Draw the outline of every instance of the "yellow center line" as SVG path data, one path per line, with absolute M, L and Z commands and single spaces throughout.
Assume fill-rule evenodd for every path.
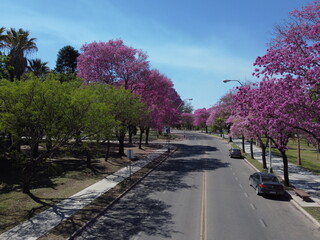
M 207 183 L 207 171 L 205 170 L 203 174 L 202 191 L 202 196 L 201 213 L 200 232 L 200 240 L 207 240 L 207 195 L 207 191 L 206 187 Z

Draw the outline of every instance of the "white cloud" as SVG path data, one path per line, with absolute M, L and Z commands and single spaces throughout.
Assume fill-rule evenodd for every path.
M 186 45 L 184 46 L 171 44 L 173 45 L 167 46 L 164 45 L 148 49 L 148 53 L 150 54 L 150 58 L 153 63 L 160 65 L 167 66 L 171 68 L 183 69 L 201 71 L 214 74 L 225 74 L 232 75 L 236 74 L 238 75 L 251 74 L 253 67 L 252 68 L 253 61 L 244 57 L 239 56 L 230 54 L 225 50 L 224 51 L 223 46 L 204 46 Z

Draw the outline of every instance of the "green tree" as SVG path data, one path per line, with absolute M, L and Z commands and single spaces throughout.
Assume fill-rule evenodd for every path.
M 71 72 L 72 73 L 76 72 L 77 66 L 77 57 L 80 55 L 78 51 L 73 48 L 72 46 L 68 45 L 59 50 L 56 63 L 56 72 L 61 73 L 67 73 Z
M 27 60 L 25 54 L 32 52 L 37 50 L 36 43 L 35 44 L 36 38 L 29 38 L 30 33 L 20 28 L 17 32 L 14 28 L 9 28 L 11 29 L 7 30 L 3 40 L 3 47 L 8 51 L 8 55 L 10 59 L 9 64 L 14 68 L 9 71 L 11 82 L 15 78 L 20 79 L 25 70 L 27 66 Z
M 193 107 L 190 102 L 184 101 L 183 105 L 181 107 L 181 112 L 186 113 L 192 113 L 193 111 Z
M 0 81 L 0 130 L 7 134 L 11 134 L 16 140 L 14 144 L 20 144 L 27 145 L 29 150 L 21 152 L 23 172 L 22 182 L 23 192 L 39 203 L 43 203 L 30 192 L 32 179 L 33 179 L 36 167 L 42 164 L 51 153 L 67 142 L 75 135 L 77 129 L 75 128 L 74 123 L 78 118 L 84 115 L 83 113 L 75 112 L 71 101 L 73 92 L 80 87 L 80 83 L 66 83 L 62 84 L 51 75 L 51 79 L 43 81 L 34 75 L 29 75 L 25 81 L 17 81 L 11 82 L 7 80 Z M 51 148 L 39 152 L 38 149 L 40 142 L 47 138 L 51 138 Z
M 97 141 L 107 142 L 107 146 L 105 156 L 105 161 L 109 160 L 108 159 L 110 146 L 110 139 L 114 136 L 115 130 L 120 125 L 120 121 L 116 119 L 116 115 L 114 111 L 114 104 L 116 104 L 118 100 L 115 96 L 118 96 L 122 90 L 109 85 L 100 84 L 88 85 L 85 90 L 92 92 L 91 96 L 94 96 L 94 101 L 91 105 L 89 110 L 86 115 L 84 121 L 84 131 L 88 137 L 95 139 Z
M 9 71 L 13 69 L 9 64 L 9 57 L 0 54 L 0 79 L 9 79 Z
M 137 126 L 141 117 L 145 114 L 146 110 L 146 106 L 141 101 L 139 96 L 132 93 L 128 90 L 121 88 L 117 89 L 119 90 L 108 93 L 105 97 L 105 101 L 111 102 L 113 104 L 111 105 L 112 109 L 111 110 L 114 115 L 114 118 L 120 123 L 115 130 L 116 136 L 119 142 L 119 147 L 118 154 L 125 157 L 124 148 L 124 141 L 128 128 L 131 124 L 133 126 Z
M 33 72 L 37 77 L 41 77 L 45 75 L 50 72 L 50 70 L 48 66 L 47 67 L 48 62 L 42 62 L 41 59 L 35 59 L 31 60 L 28 60 L 29 65 L 27 67 L 28 72 Z

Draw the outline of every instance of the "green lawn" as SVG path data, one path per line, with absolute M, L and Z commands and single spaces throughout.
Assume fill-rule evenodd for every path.
M 319 175 L 320 173 L 320 156 L 316 149 L 317 148 L 312 145 L 308 145 L 306 141 L 305 140 L 301 140 L 300 147 L 300 153 L 302 165 L 301 164 L 302 167 L 311 171 Z M 297 158 L 298 154 L 297 145 L 297 141 L 291 140 L 290 140 L 288 145 L 288 149 L 286 153 L 287 153 L 288 161 L 292 163 L 297 164 Z M 272 152 L 277 155 L 280 156 L 280 152 L 276 149 L 272 149 Z
M 320 223 L 320 207 L 304 207 L 303 209 L 305 210 L 311 215 Z

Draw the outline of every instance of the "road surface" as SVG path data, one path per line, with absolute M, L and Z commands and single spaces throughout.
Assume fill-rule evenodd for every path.
M 309 240 L 320 239 L 320 232 L 313 223 L 301 213 L 285 198 L 281 199 L 270 197 L 257 196 L 253 188 L 249 187 L 248 178 L 254 171 L 243 159 L 231 159 L 228 155 L 229 144 L 218 138 L 202 133 L 186 132 L 187 140 L 178 142 L 179 151 L 149 175 L 102 216 L 97 219 L 90 227 L 84 229 L 76 239 L 148 240 L 166 239 L 197 240 L 258 240 L 299 240 L 304 239 Z

